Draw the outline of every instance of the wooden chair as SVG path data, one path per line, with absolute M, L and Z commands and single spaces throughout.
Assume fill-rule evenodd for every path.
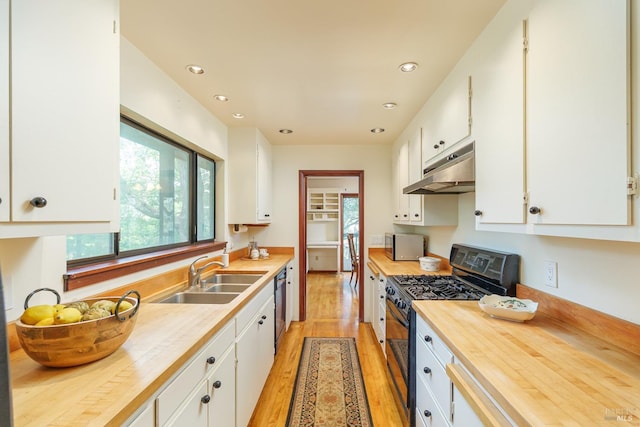
M 355 279 L 354 286 L 355 288 L 358 282 L 359 262 L 359 257 L 356 251 L 354 239 L 354 233 L 348 233 L 347 236 L 349 247 L 351 263 L 352 268 L 351 269 L 351 274 L 349 283 L 351 283 L 354 277 L 355 272 Z

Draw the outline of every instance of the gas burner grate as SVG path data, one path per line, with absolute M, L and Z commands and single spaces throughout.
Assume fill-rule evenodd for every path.
M 408 276 L 394 276 L 394 280 L 406 294 L 415 300 L 479 300 L 484 294 L 453 276 L 431 275 Z

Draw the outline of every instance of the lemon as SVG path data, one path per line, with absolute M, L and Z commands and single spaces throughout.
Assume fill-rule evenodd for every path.
M 62 324 L 75 323 L 80 321 L 82 317 L 82 313 L 76 308 L 68 307 L 55 314 L 54 319 L 54 324 Z
M 49 317 L 41 320 L 37 323 L 36 322 L 35 326 L 46 326 L 53 325 L 54 323 L 54 319 L 53 317 Z
M 22 315 L 20 319 L 24 324 L 34 325 L 40 321 L 47 318 L 53 317 L 55 313 L 55 308 L 50 305 L 36 305 L 27 308 Z
M 121 313 L 133 307 L 133 306 L 130 302 L 126 301 L 123 300 L 120 304 L 118 308 L 118 313 Z M 116 306 L 114 305 L 111 311 L 113 315 L 114 313 L 115 315 L 115 310 Z

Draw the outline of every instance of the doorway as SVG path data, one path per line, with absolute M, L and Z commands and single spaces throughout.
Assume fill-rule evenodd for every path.
M 341 271 L 352 271 L 353 265 L 352 267 L 351 259 L 347 237 L 349 233 L 354 234 L 356 253 L 358 253 L 359 246 L 358 242 L 359 232 L 359 194 L 345 193 L 341 195 L 341 233 L 342 251 L 341 258 L 342 262 Z
M 363 215 L 364 197 L 364 171 L 360 170 L 299 170 L 299 246 L 300 250 L 299 263 L 299 319 L 302 321 L 306 320 L 307 290 L 307 280 L 308 262 L 306 254 L 307 250 L 307 225 L 308 203 L 307 196 L 309 187 L 308 182 L 309 178 L 316 177 L 331 177 L 335 178 L 346 177 L 358 177 L 358 188 L 357 193 L 349 192 L 356 195 L 358 199 L 357 208 L 357 228 L 359 232 L 357 238 L 358 257 L 363 260 L 364 213 Z M 358 298 L 358 319 L 360 322 L 364 321 L 364 297 Z M 359 296 L 364 296 L 364 289 L 363 280 L 359 280 L 357 291 Z M 362 262 L 358 266 L 358 277 L 362 277 L 363 273 Z M 338 262 L 338 270 L 340 270 L 342 262 Z

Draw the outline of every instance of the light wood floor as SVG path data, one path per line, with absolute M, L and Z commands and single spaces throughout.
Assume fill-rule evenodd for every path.
M 249 425 L 253 427 L 285 426 L 304 336 L 329 337 L 355 337 L 367 395 L 372 417 L 373 425 L 381 427 L 390 427 L 407 425 L 396 406 L 393 387 L 387 374 L 386 362 L 373 333 L 370 323 L 359 323 L 357 318 L 358 306 L 358 297 L 348 282 L 349 274 L 321 273 L 310 273 L 307 280 L 307 320 L 303 322 L 293 322 L 285 335 L 271 371 Z

